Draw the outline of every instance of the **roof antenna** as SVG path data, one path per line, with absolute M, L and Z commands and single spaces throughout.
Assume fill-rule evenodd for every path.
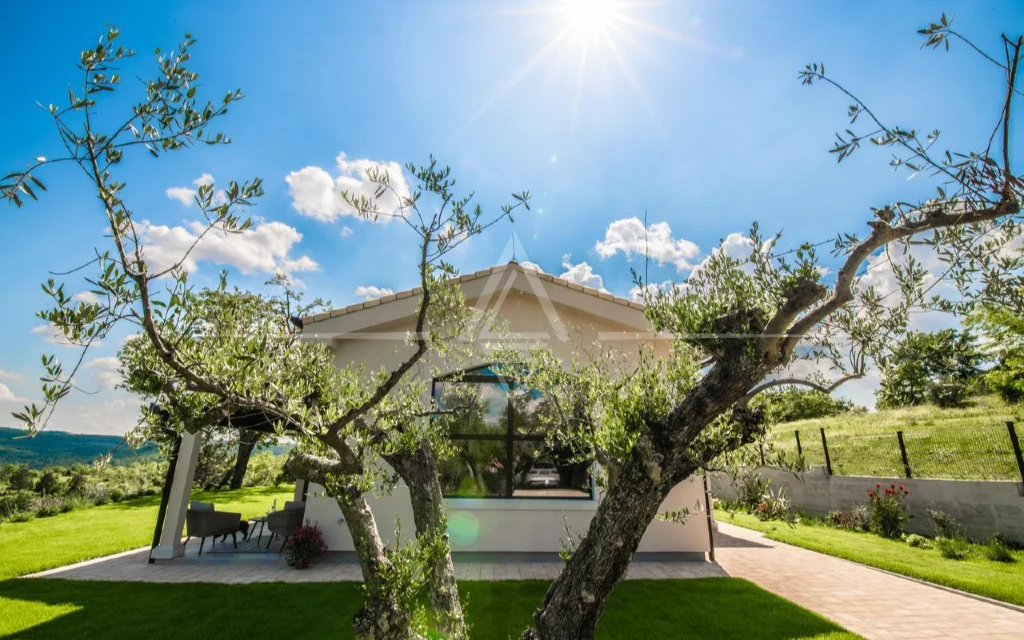
M 514 232 L 513 231 L 512 242 L 512 260 L 513 262 L 517 262 L 516 255 L 516 236 Z

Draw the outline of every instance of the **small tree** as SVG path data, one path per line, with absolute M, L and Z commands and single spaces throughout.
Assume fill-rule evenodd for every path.
M 854 410 L 854 403 L 847 399 L 834 397 L 822 391 L 795 387 L 773 389 L 760 394 L 751 401 L 750 406 L 763 408 L 766 422 L 771 425 L 802 420 L 831 417 Z
M 987 339 L 985 343 L 986 351 L 996 364 L 984 374 L 985 385 L 1000 396 L 1007 403 L 1018 403 L 1024 400 L 1024 314 L 1024 289 L 1017 289 L 1000 301 L 989 300 L 968 318 L 968 324 L 980 330 Z
M 339 369 L 326 345 L 300 340 L 273 309 L 273 300 L 229 293 L 224 282 L 214 291 L 195 291 L 183 267 L 187 253 L 166 269 L 153 269 L 138 231 L 136 214 L 123 197 L 125 185 L 113 176 L 132 151 L 144 150 L 155 157 L 199 144 L 222 145 L 230 140 L 211 128 L 243 94 L 235 89 L 216 102 L 199 102 L 198 74 L 188 66 L 195 40 L 189 35 L 168 55 L 156 50 L 157 72 L 123 121 L 108 127 L 94 117 L 98 102 L 120 89 L 121 66 L 135 54 L 118 43 L 119 31 L 112 26 L 96 45 L 80 53 L 81 86 L 69 89 L 67 105 L 47 107 L 67 156 L 39 159 L 0 180 L 0 197 L 19 207 L 45 189 L 38 173 L 50 164 L 69 163 L 79 168 L 94 189 L 106 223 L 111 245 L 80 269 L 95 269 L 86 279 L 99 301 L 74 301 L 54 278 L 43 285 L 54 305 L 39 314 L 82 351 L 68 369 L 53 356 L 44 357 L 43 401 L 14 414 L 34 432 L 45 427 L 58 403 L 74 389 L 73 379 L 90 347 L 121 323 L 134 324 L 144 336 L 145 348 L 126 349 L 151 404 L 143 409 L 141 421 L 147 428 L 194 432 L 239 421 L 298 437 L 303 445 L 287 464 L 291 474 L 323 484 L 337 500 L 352 535 L 366 587 L 367 601 L 353 622 L 356 637 L 379 640 L 420 637 L 413 625 L 407 552 L 386 548 L 366 499 L 368 490 L 391 476 L 379 461 L 385 457 L 407 481 L 413 494 L 420 564 L 428 577 L 429 593 L 443 633 L 456 639 L 467 635 L 451 562 L 433 448 L 445 421 L 424 419 L 434 412 L 423 400 L 423 383 L 408 374 L 429 355 L 440 362 L 460 355 L 455 340 L 471 317 L 454 282 L 459 272 L 444 259 L 452 249 L 528 204 L 529 193 L 514 194 L 515 203 L 488 217 L 470 196 L 459 196 L 449 170 L 432 159 L 426 166 L 406 165 L 417 186 L 411 194 L 396 192 L 386 169 L 372 168 L 367 173 L 377 192 L 372 196 L 342 194 L 359 215 L 372 219 L 394 215 L 419 237 L 417 272 L 420 292 L 414 327 L 403 362 L 395 368 L 366 372 L 355 366 Z M 194 201 L 205 222 L 196 242 L 213 233 L 243 233 L 252 225 L 244 211 L 264 192 L 259 178 L 215 191 L 213 184 L 199 187 Z M 399 212 L 382 211 L 376 201 L 385 194 L 399 202 Z
M 958 331 L 954 329 L 946 329 L 937 332 L 929 333 L 915 331 L 907 333 L 880 361 L 883 373 L 881 385 L 876 394 L 879 408 L 890 408 L 919 405 L 930 401 L 940 406 L 947 407 L 960 406 L 969 387 L 980 372 L 984 357 L 970 331 Z

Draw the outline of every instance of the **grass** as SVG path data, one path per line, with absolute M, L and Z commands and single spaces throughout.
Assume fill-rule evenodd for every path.
M 118 503 L 77 510 L 46 518 L 38 518 L 24 523 L 8 522 L 0 524 L 0 580 L 6 579 L 140 547 L 151 543 L 155 526 L 160 496 L 148 496 Z M 197 492 L 192 497 L 215 502 L 218 510 L 240 512 L 247 518 L 266 512 L 275 499 L 281 504 L 293 494 L 289 488 L 269 487 L 252 487 L 233 491 Z
M 936 549 L 913 548 L 902 541 L 885 539 L 873 534 L 840 530 L 810 522 L 801 522 L 791 527 L 780 522 L 762 522 L 752 515 L 741 513 L 732 514 L 716 509 L 715 516 L 720 521 L 763 532 L 771 539 L 915 578 L 1018 605 L 1024 606 L 1024 551 L 1011 552 L 1016 562 L 1009 563 L 997 562 L 986 559 L 979 545 L 971 545 L 972 551 L 965 560 L 944 559 Z
M 359 583 L 282 584 L 278 583 L 240 585 L 116 583 L 32 579 L 0 581 L 0 637 L 39 638 L 71 637 L 138 638 L 185 640 L 211 637 L 215 633 L 237 638 L 351 638 L 350 622 L 362 599 Z M 829 621 L 744 580 L 720 578 L 625 582 L 616 589 L 597 629 L 596 638 L 604 640 L 643 638 L 711 637 L 721 640 L 757 638 L 765 640 L 843 640 L 859 638 Z M 545 581 L 463 583 L 461 587 L 474 640 L 518 638 L 547 589 Z
M 773 441 L 794 460 L 796 455 L 795 431 L 799 430 L 804 458 L 807 465 L 824 465 L 824 457 L 819 430 L 824 427 L 834 473 L 841 475 L 903 477 L 904 471 L 897 440 L 896 431 L 903 431 L 909 462 L 915 478 L 931 478 L 1021 481 L 1006 427 L 1008 421 L 1016 421 L 1018 434 L 1024 439 L 1024 408 L 1003 403 L 996 395 L 971 399 L 975 405 L 958 409 L 942 409 L 932 406 L 924 406 L 846 414 L 830 418 L 800 421 L 776 425 L 772 430 Z

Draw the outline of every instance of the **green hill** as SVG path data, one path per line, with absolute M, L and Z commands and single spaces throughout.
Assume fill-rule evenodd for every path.
M 124 462 L 145 457 L 154 457 L 159 453 L 156 445 L 147 445 L 141 449 L 133 451 L 125 444 L 122 437 L 71 433 L 59 431 L 42 431 L 33 437 L 25 437 L 25 430 L 0 427 L 0 464 L 11 463 L 23 463 L 37 469 L 51 465 L 66 465 L 76 462 L 89 463 L 110 452 L 115 462 Z
M 771 430 L 773 442 L 789 456 L 795 456 L 797 452 L 795 431 L 799 431 L 804 460 L 807 465 L 824 465 L 824 454 L 820 432 L 823 427 L 834 473 L 838 475 L 870 475 L 903 477 L 905 473 L 896 431 L 902 431 L 912 477 L 927 478 L 1020 480 L 1006 424 L 1014 421 L 1018 437 L 1024 442 L 1024 407 L 1005 404 L 995 396 L 973 398 L 973 406 L 956 409 L 943 409 L 933 406 L 924 406 L 868 412 L 852 412 L 829 418 L 805 420 L 776 425 Z

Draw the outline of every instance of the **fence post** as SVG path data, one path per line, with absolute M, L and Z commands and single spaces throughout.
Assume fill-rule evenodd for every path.
M 1017 435 L 1013 421 L 1007 421 L 1006 425 L 1008 430 L 1016 461 L 1021 478 L 1022 483 L 1024 483 L 1024 456 L 1022 453 L 1021 446 Z
M 826 471 L 827 476 L 831 476 L 833 475 L 831 463 L 826 439 L 825 430 L 824 428 L 820 428 L 820 433 L 821 439 L 824 455 Z
M 909 462 L 904 440 L 903 432 L 898 429 L 897 434 L 898 442 L 906 479 L 912 479 L 911 468 Z
M 795 434 L 796 444 L 798 455 L 802 457 L 802 449 L 799 430 L 794 431 Z

